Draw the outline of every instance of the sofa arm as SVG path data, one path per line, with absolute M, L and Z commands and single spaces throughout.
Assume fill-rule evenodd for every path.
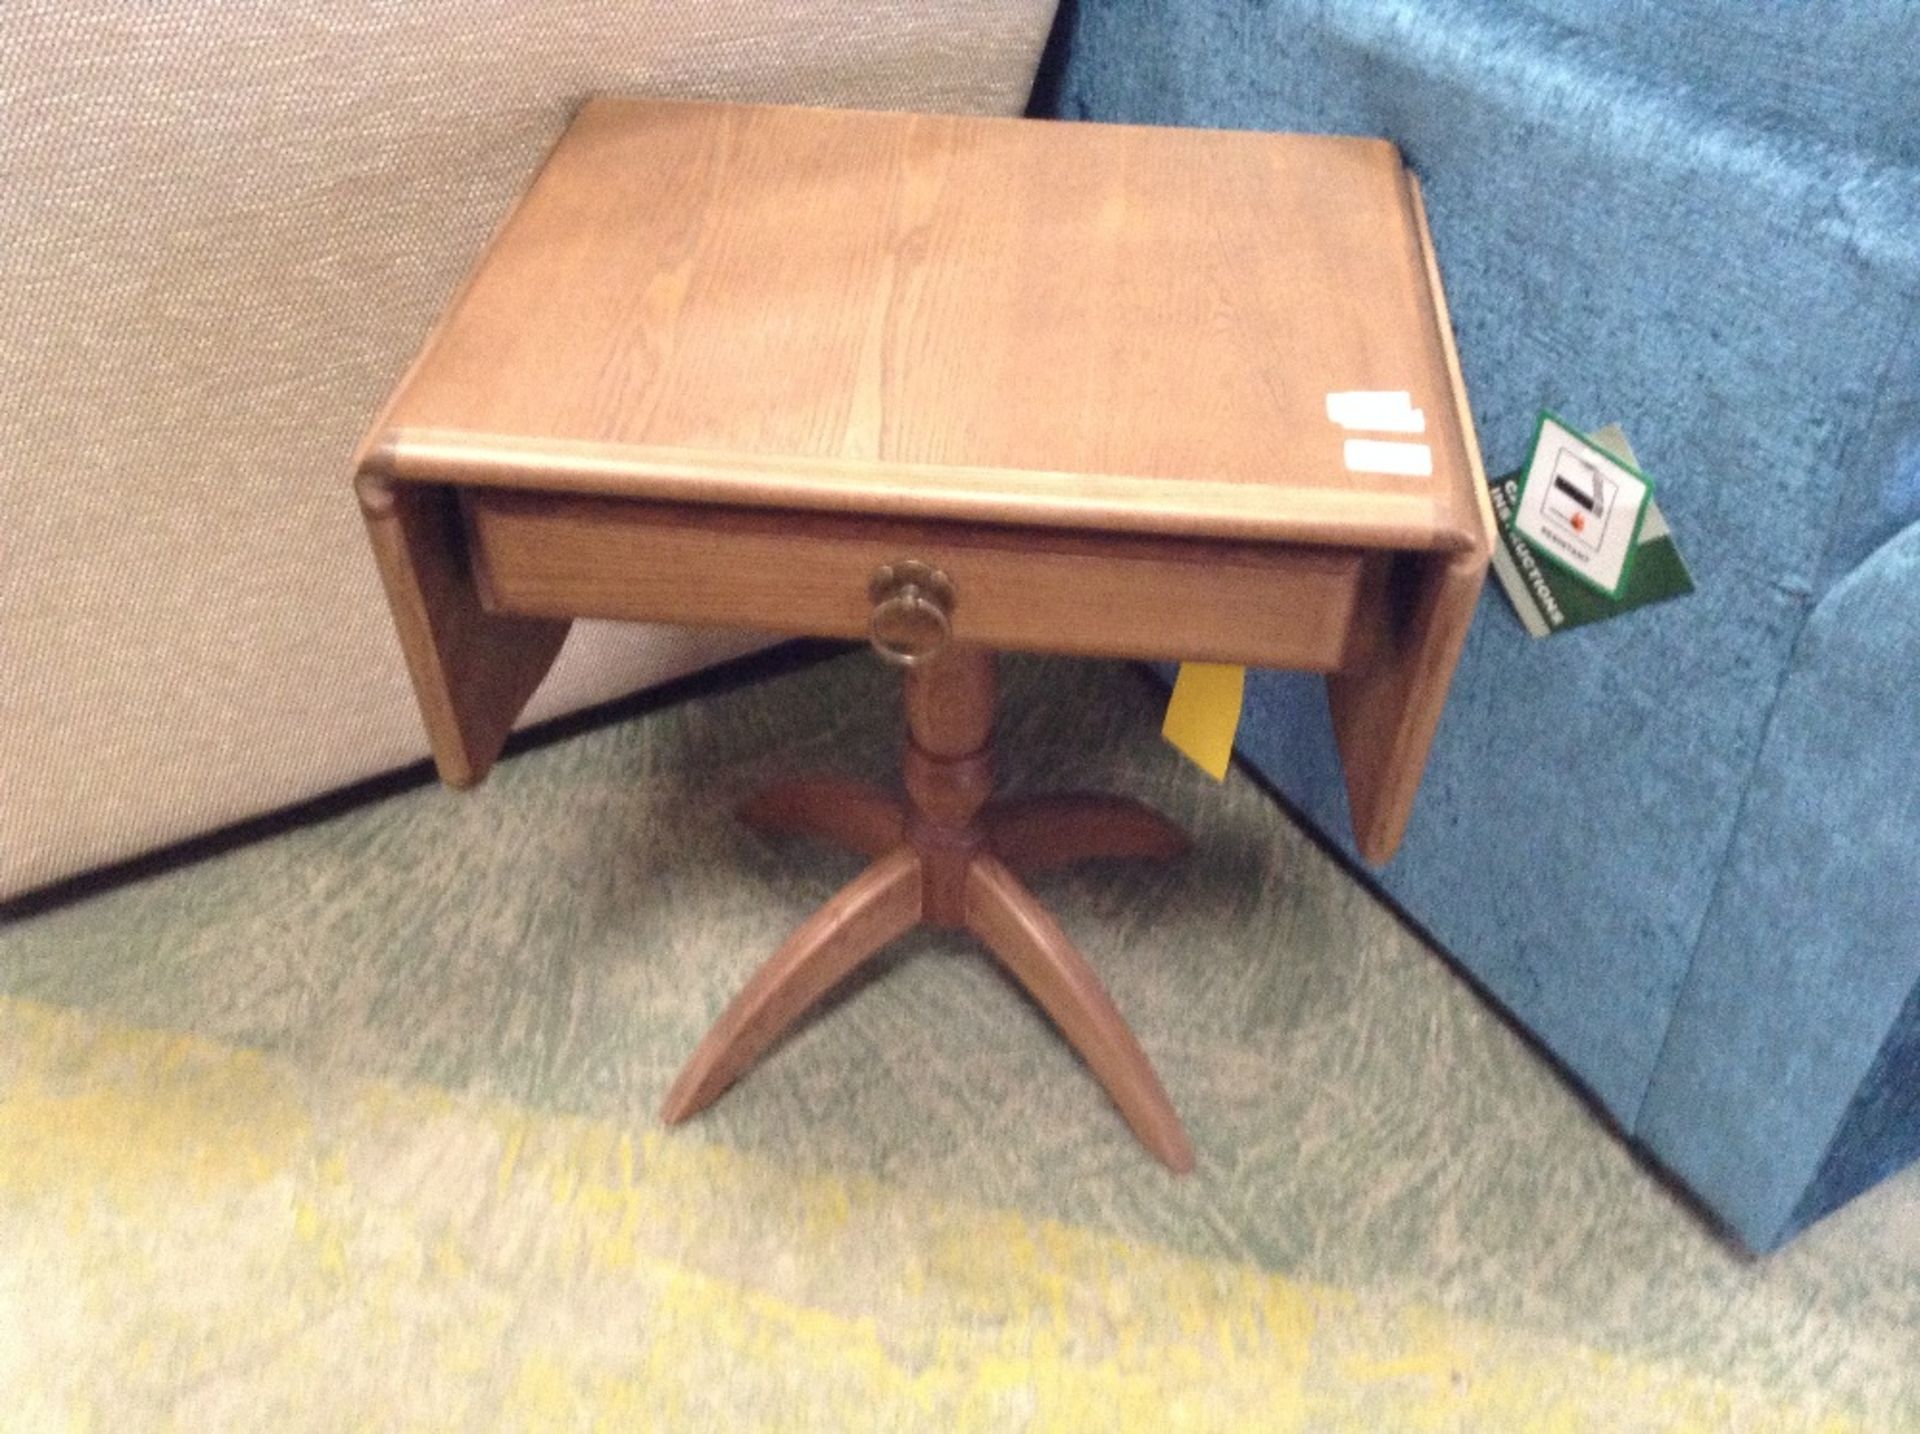
M 1795 647 L 1636 1132 L 1662 1161 L 1718 1208 L 1751 1247 L 1768 1249 L 1920 1153 L 1920 813 L 1920 522 L 1899 533 L 1829 591 L 1812 612 Z

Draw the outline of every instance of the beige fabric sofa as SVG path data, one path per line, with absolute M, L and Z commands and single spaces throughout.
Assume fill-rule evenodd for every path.
M 352 445 L 479 247 L 580 99 L 594 91 L 1013 113 L 1026 99 L 1053 0 L 819 0 L 515 0 L 322 0 L 302 6 L 140 6 L 81 1 L 0 7 L 0 899 L 420 758 L 425 745 L 346 479 Z M 580 624 L 526 720 L 626 693 L 749 648 L 753 637 Z

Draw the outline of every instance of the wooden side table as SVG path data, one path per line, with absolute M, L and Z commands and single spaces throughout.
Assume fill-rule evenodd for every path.
M 743 814 L 764 828 L 818 834 L 873 861 L 759 969 L 699 1047 L 666 1098 L 664 1118 L 678 1122 L 712 1102 L 822 994 L 900 933 L 923 921 L 970 930 L 1042 1004 L 1155 1156 L 1184 1171 L 1193 1151 L 1151 1065 L 1086 963 L 1018 873 L 1091 855 L 1173 856 L 1184 841 L 1166 820 L 1126 800 L 1087 795 L 991 800 L 995 649 L 1238 662 L 1325 672 L 1359 849 L 1378 862 L 1398 844 L 1490 555 L 1491 516 L 1417 187 L 1391 144 L 1369 140 L 743 106 L 596 100 L 580 111 L 362 445 L 356 484 L 441 776 L 457 786 L 482 778 L 576 616 L 748 627 L 870 641 L 906 668 L 905 800 L 839 780 L 797 780 L 760 795 Z

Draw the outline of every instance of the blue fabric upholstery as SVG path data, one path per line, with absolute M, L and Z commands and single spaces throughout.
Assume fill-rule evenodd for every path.
M 1229 0 L 1081 0 L 1049 90 L 1057 113 L 1076 118 L 1381 134 L 1397 141 L 1422 178 L 1489 470 L 1517 467 L 1541 406 L 1587 425 L 1624 424 L 1696 573 L 1696 596 L 1542 642 L 1531 640 L 1491 586 L 1464 657 L 1406 845 L 1380 879 L 1390 893 L 1753 1247 L 1768 1247 L 1820 1211 L 1803 1202 L 1815 1184 L 1837 1196 L 1913 1141 L 1912 1122 L 1862 1086 L 1899 1069 L 1899 1015 L 1920 971 L 1920 922 L 1894 877 L 1920 862 L 1908 744 L 1920 733 L 1920 713 L 1876 725 L 1843 714 L 1891 708 L 1876 663 L 1920 671 L 1920 590 L 1903 557 L 1920 514 L 1920 280 L 1920 10 L 1856 6 L 1820 15 L 1707 0 L 1591 7 L 1568 0 L 1239 4 Z M 1267 673 L 1252 682 L 1241 750 L 1337 842 L 1348 842 L 1345 803 L 1319 681 Z M 1863 820 L 1880 834 L 1838 858 Z M 1820 851 L 1825 881 L 1796 875 Z
M 1812 1218 L 1802 1194 L 1824 1174 L 1829 1195 L 1842 1199 L 1920 1150 L 1920 1036 L 1920 762 L 1920 525 L 1916 524 L 1836 586 L 1818 606 L 1801 634 L 1773 718 L 1637 1131 L 1663 1163 L 1696 1188 L 1718 1192 L 1717 1205 L 1735 1228 L 1778 1236 L 1791 1215 Z

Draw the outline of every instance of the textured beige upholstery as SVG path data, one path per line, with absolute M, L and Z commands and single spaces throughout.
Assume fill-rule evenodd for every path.
M 457 281 L 580 99 L 594 90 L 1008 113 L 1025 100 L 1053 0 L 829 0 L 400 0 L 152 6 L 77 0 L 13 0 L 0 6 L 0 897 L 287 803 L 422 756 L 426 749 L 344 472 L 353 445 Z M 745 649 L 750 638 L 583 624 L 535 701 L 531 719 L 622 693 Z

